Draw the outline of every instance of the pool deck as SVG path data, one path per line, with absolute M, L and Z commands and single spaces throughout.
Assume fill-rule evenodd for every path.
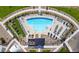
M 12 18 L 20 14 L 25 12 L 36 11 L 38 10 L 39 12 L 42 11 L 47 11 L 58 15 L 65 18 L 66 20 L 67 18 L 69 22 L 70 21 L 72 23 L 78 28 L 75 32 L 76 33 L 73 33 L 71 37 L 67 38 L 65 42 L 64 42 L 69 48 L 71 52 L 72 50 L 72 49 L 68 44 L 67 42 L 79 31 L 79 25 L 74 21 L 73 20 L 73 19 L 66 15 L 60 12 L 53 10 L 50 9 L 46 10 L 45 8 L 37 7 L 39 8 L 35 7 L 37 8 L 32 9 L 34 8 L 27 8 L 29 9 L 26 8 L 22 10 L 19 10 L 13 13 L 8 17 L 6 18 L 1 22 L 0 23 L 6 31 L 8 33 L 13 37 L 13 35 L 9 32 L 11 31 L 7 31 L 5 25 L 4 24 Z M 26 25 L 26 20 L 24 20 L 29 18 L 36 17 L 45 17 L 53 19 L 57 19 L 52 16 L 46 15 L 41 16 L 36 14 L 37 15 L 32 15 L 28 16 L 30 15 L 23 17 L 25 18 L 18 18 L 18 19 L 20 23 L 24 28 L 26 33 L 27 33 L 26 39 L 28 39 L 29 34 L 35 34 L 34 35 L 34 39 L 35 37 L 35 35 L 38 33 L 34 31 L 33 30 L 27 23 Z M 61 47 L 63 46 L 63 42 L 60 46 L 43 46 L 46 48 L 57 48 L 53 51 L 55 52 Z M 41 33 L 39 33 L 39 39 L 41 36 L 41 34 L 43 34 L 47 35 L 48 31 L 49 32 L 51 31 L 48 29 L 47 30 Z M 28 46 L 21 46 L 18 42 L 16 43 L 18 43 L 20 47 L 22 47 L 23 51 L 27 52 L 26 51 L 26 50 L 23 48 Z M 6 51 L 7 51 L 11 44 L 11 42 L 6 49 Z M 51 28 L 53 24 L 49 27 L 48 28 Z M 53 20 L 53 21 L 57 23 L 57 21 Z M 40 49 L 37 50 L 40 52 Z M 60 36 L 62 34 L 58 35 Z M 60 38 L 60 37 L 57 38 L 61 39 Z M 28 40 L 25 41 L 28 42 Z M 60 25 L 61 25 L 61 24 L 60 23 Z M 53 30 L 53 29 L 52 28 L 52 30 Z M 29 30 L 29 33 L 28 32 Z M 62 33 L 63 33 L 63 32 L 62 31 Z M 15 39 L 15 41 L 16 41 L 16 40 Z

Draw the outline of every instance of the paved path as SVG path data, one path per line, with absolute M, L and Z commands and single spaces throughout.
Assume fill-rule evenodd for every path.
M 1 22 L 0 23 L 1 24 L 3 24 L 13 17 L 15 17 L 15 16 L 25 12 L 36 11 L 38 10 L 39 12 L 42 11 L 46 11 L 59 15 L 67 19 L 71 22 L 78 28 L 79 28 L 79 24 L 78 26 L 77 24 L 74 20 L 73 22 L 73 19 L 72 19 L 68 16 L 64 14 L 54 10 L 49 9 L 51 10 L 47 9 L 49 10 L 47 10 L 44 8 L 38 7 L 40 8 L 28 9 L 26 8 L 22 10 L 16 12 L 12 14 Z M 5 28 L 4 24 L 3 27 Z M 70 39 L 72 37 L 71 35 Z M 66 43 L 66 42 L 65 41 L 65 43 Z M 59 45 L 59 47 L 60 47 L 60 46 Z

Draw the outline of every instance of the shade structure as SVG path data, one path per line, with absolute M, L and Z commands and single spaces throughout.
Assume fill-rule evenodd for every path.
M 45 38 L 36 38 L 34 39 L 29 39 L 28 41 L 29 45 L 28 43 L 29 46 L 34 46 L 36 48 L 43 48 L 45 43 Z

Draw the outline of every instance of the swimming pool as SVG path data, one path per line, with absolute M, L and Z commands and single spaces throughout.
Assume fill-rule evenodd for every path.
M 32 26 L 35 31 L 41 32 L 45 30 L 46 30 L 46 28 L 52 24 L 53 20 L 53 19 L 41 17 L 34 17 L 36 18 L 31 18 L 27 19 L 27 23 L 31 26 Z

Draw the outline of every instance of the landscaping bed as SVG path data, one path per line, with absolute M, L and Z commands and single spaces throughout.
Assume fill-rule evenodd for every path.
M 64 48 L 61 48 L 59 52 L 69 52 L 69 49 L 66 47 L 62 47 Z
M 37 50 L 33 49 L 31 50 L 28 51 L 30 52 L 37 52 Z
M 42 50 L 42 52 L 50 52 L 50 50 L 49 49 L 46 49 Z
M 23 38 L 21 37 L 25 37 L 25 33 L 23 31 L 23 29 L 22 29 L 20 24 L 17 18 L 15 19 L 13 19 L 9 21 L 10 22 L 6 24 L 9 29 L 13 32 L 14 32 L 14 34 L 18 37 Z

